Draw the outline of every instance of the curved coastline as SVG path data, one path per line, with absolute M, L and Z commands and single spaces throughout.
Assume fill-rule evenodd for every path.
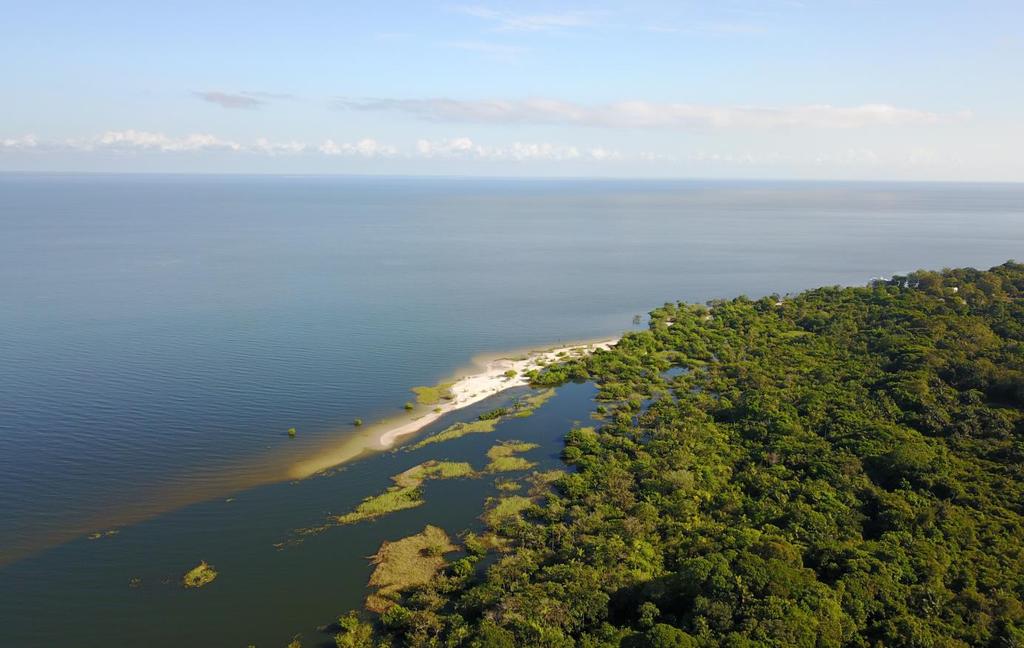
M 450 398 L 442 401 L 428 411 L 423 405 L 414 408 L 412 415 L 389 418 L 373 424 L 363 433 L 353 436 L 313 458 L 294 463 L 288 471 L 288 479 L 303 479 L 332 468 L 368 452 L 388 450 L 400 439 L 413 434 L 447 414 L 469 406 L 509 389 L 528 385 L 527 372 L 570 357 L 589 354 L 599 349 L 608 349 L 619 341 L 618 337 L 571 343 L 546 349 L 478 356 L 469 372 L 460 372 L 449 381 Z M 513 376 L 506 375 L 510 371 L 515 372 Z
M 372 423 L 334 443 L 320 445 L 308 458 L 291 460 L 283 465 L 277 453 L 261 453 L 228 466 L 195 468 L 140 489 L 138 501 L 127 502 L 105 515 L 69 520 L 67 526 L 55 533 L 24 537 L 22 541 L 0 549 L 0 568 L 44 550 L 55 547 L 97 531 L 123 528 L 190 505 L 232 495 L 259 486 L 310 477 L 366 455 L 390 449 L 402 438 L 413 434 L 447 414 L 469 406 L 508 389 L 528 385 L 528 380 L 522 373 L 547 363 L 566 358 L 570 353 L 585 354 L 600 348 L 606 349 L 619 341 L 618 337 L 574 342 L 542 349 L 497 352 L 476 356 L 471 364 L 456 371 L 449 382 L 452 398 L 430 406 L 417 405 L 411 413 L 388 418 Z M 510 369 L 518 372 L 514 378 L 506 378 L 504 373 Z

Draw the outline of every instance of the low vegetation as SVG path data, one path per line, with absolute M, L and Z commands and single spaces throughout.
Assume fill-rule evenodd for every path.
M 435 434 L 425 438 L 407 448 L 410 452 L 432 444 L 439 443 L 456 439 L 468 434 L 492 432 L 498 423 L 497 419 L 478 421 L 467 423 L 460 422 L 454 424 Z
M 498 419 L 509 414 L 510 412 L 509 408 L 505 407 L 502 407 L 493 409 L 478 415 L 478 420 L 484 421 Z
M 518 520 L 521 512 L 531 506 L 534 502 L 529 498 L 524 496 L 514 495 L 505 497 L 493 498 L 489 501 L 482 518 L 487 525 L 492 528 L 497 528 L 504 522 L 514 519 Z
M 413 387 L 411 391 L 416 395 L 417 402 L 422 405 L 434 405 L 438 403 L 442 400 L 452 399 L 451 390 L 452 383 L 442 383 L 434 386 L 423 386 Z
M 375 567 L 368 584 L 377 590 L 367 598 L 366 606 L 369 610 L 379 613 L 385 612 L 394 606 L 400 593 L 414 587 L 426 584 L 442 569 L 446 562 L 444 555 L 457 550 L 457 546 L 453 544 L 445 531 L 437 527 L 428 525 L 421 533 L 393 542 L 384 542 L 372 560 Z
M 522 418 L 529 416 L 555 394 L 554 388 L 548 388 L 516 400 L 511 408 L 504 407 L 479 415 L 478 420 L 466 423 L 460 422 L 454 424 L 433 435 L 425 438 L 407 447 L 407 451 L 414 451 L 429 445 L 453 440 L 474 433 L 488 433 L 493 431 L 501 419 L 509 416 Z
M 352 511 L 332 518 L 333 523 L 341 525 L 351 524 L 422 505 L 424 501 L 422 497 L 421 486 L 427 479 L 447 479 L 471 476 L 475 474 L 470 464 L 465 462 L 429 461 L 417 465 L 393 477 L 394 485 L 384 492 L 367 498 Z
M 536 444 L 511 441 L 497 444 L 487 451 L 489 462 L 484 471 L 488 473 L 506 472 L 528 470 L 534 467 L 535 463 L 516 455 L 540 447 Z
M 186 588 L 201 588 L 213 582 L 217 578 L 218 574 L 214 567 L 203 561 L 184 574 L 181 580 L 182 586 Z

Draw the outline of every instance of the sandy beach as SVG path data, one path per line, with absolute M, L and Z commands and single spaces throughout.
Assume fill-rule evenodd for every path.
M 437 407 L 440 411 L 434 411 L 382 432 L 378 438 L 380 449 L 389 448 L 401 437 L 417 431 L 448 413 L 471 405 L 507 389 L 528 384 L 527 372 L 570 357 L 587 354 L 599 349 L 608 349 L 617 342 L 619 338 L 596 342 L 571 345 L 543 351 L 533 351 L 517 358 L 500 358 L 486 361 L 481 371 L 458 378 L 450 387 L 451 399 L 441 401 Z M 516 372 L 514 378 L 506 375 L 509 370 Z
M 589 342 L 579 342 L 547 349 L 530 351 L 499 357 L 478 360 L 473 371 L 458 376 L 448 382 L 450 397 L 432 405 L 419 405 L 410 414 L 387 419 L 369 426 L 359 434 L 349 438 L 337 446 L 324 451 L 314 458 L 302 461 L 292 466 L 288 473 L 290 479 L 301 479 L 337 466 L 369 451 L 387 450 L 403 437 L 413 434 L 447 414 L 479 402 L 503 391 L 528 384 L 526 372 L 576 356 L 587 355 L 599 349 L 607 349 L 617 343 L 619 337 Z M 516 373 L 513 377 L 506 375 L 510 370 Z

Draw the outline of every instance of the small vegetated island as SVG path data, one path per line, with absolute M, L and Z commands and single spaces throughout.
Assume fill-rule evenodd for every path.
M 529 492 L 494 499 L 483 513 L 488 534 L 456 537 L 434 526 L 378 552 L 368 608 L 340 617 L 337 646 L 723 646 L 1024 646 L 1024 266 L 1010 262 L 988 271 L 919 272 L 857 288 L 822 288 L 791 297 L 718 301 L 702 306 L 669 303 L 651 312 L 648 329 L 627 334 L 614 348 L 553 364 L 530 376 L 535 385 L 555 386 L 569 380 L 593 380 L 602 402 L 595 427 L 567 429 L 563 458 L 570 469 L 531 476 Z M 468 476 L 470 466 L 433 462 L 399 477 L 388 496 L 411 506 L 422 479 Z M 489 452 L 490 470 L 528 470 L 520 445 L 504 444 Z M 381 508 L 372 498 L 348 515 L 372 517 Z M 505 479 L 500 490 L 516 491 L 521 484 Z

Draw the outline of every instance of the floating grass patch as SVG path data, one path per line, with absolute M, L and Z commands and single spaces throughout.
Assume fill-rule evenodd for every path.
M 505 472 L 527 470 L 535 466 L 535 463 L 516 455 L 537 448 L 539 444 L 510 441 L 498 444 L 488 450 L 487 456 L 490 461 L 484 472 Z
M 469 462 L 428 461 L 417 465 L 393 477 L 395 485 L 384 492 L 367 498 L 352 511 L 332 518 L 333 522 L 341 525 L 354 523 L 422 505 L 424 501 L 422 497 L 421 486 L 426 479 L 447 479 L 475 475 Z
M 201 561 L 198 565 L 184 574 L 181 581 L 182 586 L 186 588 L 201 588 L 213 582 L 217 578 L 218 573 L 214 568 L 205 561 Z
M 506 407 L 501 407 L 482 413 L 478 416 L 478 420 L 484 421 L 498 419 L 506 415 L 511 411 Z
M 497 418 L 489 420 L 477 421 L 467 423 L 456 423 L 433 435 L 422 440 L 408 448 L 410 451 L 419 449 L 430 444 L 443 442 L 453 440 L 472 433 L 480 433 L 493 432 L 498 422 Z
M 518 400 L 514 406 L 515 412 L 513 416 L 520 418 L 531 416 L 534 412 L 538 408 L 555 395 L 555 389 L 550 388 L 530 395 Z
M 495 481 L 495 485 L 498 490 L 504 492 L 512 492 L 520 489 L 523 486 L 518 482 L 513 480 L 502 478 L 500 478 Z
M 435 405 L 443 399 L 447 400 L 453 398 L 450 389 L 453 383 L 443 383 L 433 386 L 420 386 L 414 387 L 410 390 L 416 395 L 417 402 L 422 405 Z
M 371 612 L 381 613 L 393 606 L 398 596 L 403 590 L 428 583 L 447 564 L 444 555 L 458 549 L 443 529 L 428 525 L 422 532 L 393 542 L 384 542 L 371 560 L 375 567 L 368 584 L 377 588 L 376 592 L 367 597 L 366 606 Z
M 490 507 L 484 512 L 482 518 L 489 527 L 494 528 L 505 522 L 519 520 L 521 512 L 530 507 L 534 502 L 528 497 L 517 495 L 498 498 L 489 500 Z
M 407 451 L 414 451 L 431 444 L 454 440 L 468 434 L 492 432 L 500 420 L 509 415 L 520 418 L 532 415 L 535 410 L 556 394 L 554 389 L 546 389 L 514 401 L 511 408 L 505 407 L 482 414 L 477 421 L 456 423 L 435 434 L 407 447 Z

